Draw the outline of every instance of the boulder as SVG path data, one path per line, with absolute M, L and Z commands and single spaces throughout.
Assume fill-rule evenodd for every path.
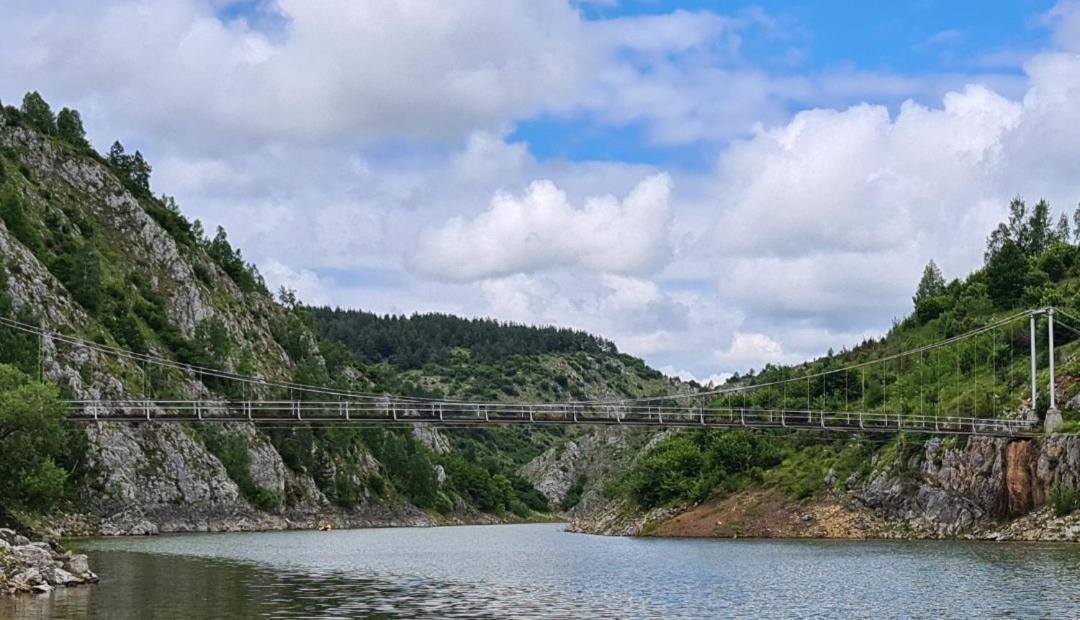
M 24 536 L 17 534 L 14 530 L 7 528 L 0 528 L 0 541 L 5 542 L 11 546 L 19 546 L 29 544 L 29 540 Z
M 61 568 L 54 567 L 46 577 L 46 579 L 51 585 L 68 587 L 82 583 L 82 579 Z
M 53 568 L 54 564 L 51 551 L 46 548 L 32 544 L 19 546 L 12 548 L 12 555 L 18 562 L 40 570 L 45 570 Z
M 89 567 L 87 556 L 83 554 L 72 555 L 65 565 L 65 568 L 72 573 L 78 576 L 84 576 L 91 573 Z

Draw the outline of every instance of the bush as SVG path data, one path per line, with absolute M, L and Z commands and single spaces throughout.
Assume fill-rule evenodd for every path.
M 253 507 L 265 511 L 271 511 L 278 508 L 280 500 L 274 493 L 256 484 L 250 475 L 250 457 L 246 438 L 240 435 L 230 434 L 211 424 L 196 425 L 196 433 L 208 450 L 212 454 L 221 462 L 230 478 L 236 483 L 242 495 Z
M 699 501 L 706 498 L 716 486 L 733 484 L 741 477 L 765 467 L 773 466 L 779 462 L 779 453 L 766 438 L 744 431 L 710 431 L 678 434 L 666 439 L 637 461 L 618 486 L 625 490 L 642 508 L 651 508 L 677 501 Z
M 587 476 L 583 474 L 577 477 L 559 504 L 559 510 L 565 512 L 575 507 L 580 502 L 587 480 Z
M 1072 513 L 1076 507 L 1077 494 L 1075 489 L 1058 482 L 1051 488 L 1050 499 L 1050 504 L 1053 514 L 1058 517 L 1065 516 Z
M 0 365 L 0 504 L 44 511 L 51 509 L 63 498 L 67 473 L 58 465 L 67 451 L 68 438 L 64 428 L 64 421 L 67 411 L 55 386 L 35 382 L 27 375 L 10 365 Z
M 445 515 L 451 513 L 454 508 L 454 503 L 446 493 L 440 491 L 436 494 L 436 498 L 434 508 L 440 513 Z

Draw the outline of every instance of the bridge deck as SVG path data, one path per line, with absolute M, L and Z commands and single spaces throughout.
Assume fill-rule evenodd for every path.
M 428 425 L 447 427 L 473 427 L 499 425 L 571 425 L 702 428 L 740 428 L 889 433 L 908 432 L 957 435 L 1024 436 L 1036 434 L 1032 422 L 1026 420 L 924 415 L 909 413 L 823 411 L 789 409 L 725 408 L 694 406 L 593 403 L 543 403 L 523 404 L 507 403 L 431 402 L 379 399 L 368 401 L 168 401 L 144 400 L 106 401 L 70 401 L 71 419 L 83 422 L 117 421 L 138 423 L 195 422 L 246 422 L 266 426 L 327 425 L 386 426 Z

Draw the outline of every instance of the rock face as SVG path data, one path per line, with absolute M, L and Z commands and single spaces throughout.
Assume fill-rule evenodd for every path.
M 57 587 L 68 587 L 97 582 L 98 578 L 90 569 L 85 555 L 70 555 L 43 542 L 31 542 L 9 529 L 0 529 L 0 594 L 10 594 L 24 592 L 47 592 Z
M 618 427 L 603 427 L 591 430 L 557 447 L 552 448 L 519 469 L 518 473 L 546 496 L 553 507 L 558 507 L 575 487 L 580 499 L 564 513 L 572 531 L 618 535 L 633 535 L 639 533 L 646 524 L 662 516 L 673 514 L 673 509 L 659 509 L 648 514 L 642 514 L 624 500 L 607 496 L 603 490 L 607 483 L 618 478 L 637 458 L 675 431 L 652 432 Z
M 991 532 L 1010 520 L 1030 514 L 1045 505 L 1052 489 L 1058 483 L 1075 488 L 1080 476 L 1080 438 L 1071 436 L 1029 439 L 970 438 L 965 443 L 936 438 L 927 442 L 924 448 L 877 470 L 865 485 L 851 494 L 855 502 L 891 520 L 900 522 L 919 535 L 939 537 Z
M 225 370 L 275 381 L 291 381 L 296 364 L 279 340 L 313 351 L 303 362 L 314 367 L 325 366 L 310 329 L 302 325 L 285 341 L 274 331 L 289 318 L 287 310 L 261 291 L 244 292 L 205 249 L 162 224 L 161 206 L 130 192 L 108 167 L 32 130 L 6 122 L 0 112 L 0 164 L 8 174 L 5 185 L 17 199 L 25 220 L 50 234 L 66 234 L 62 241 L 70 247 L 93 246 L 113 282 L 108 295 L 118 300 L 120 319 L 87 309 L 50 271 L 50 258 L 0 221 L 0 262 L 14 314 L 57 333 L 79 335 L 112 347 L 127 348 L 109 325 L 142 321 L 145 348 L 153 355 L 177 357 L 163 332 L 196 344 L 210 328 L 224 333 L 230 345 L 218 363 Z M 240 440 L 247 450 L 246 473 L 228 469 L 197 430 L 174 424 L 138 425 L 102 422 L 86 428 L 89 441 L 82 513 L 58 519 L 56 535 L 147 535 L 165 532 L 314 527 L 326 522 L 363 525 L 430 524 L 435 520 L 391 491 L 375 493 L 369 483 L 387 479 L 382 465 L 361 449 L 335 461 L 315 445 L 292 471 L 265 432 L 246 424 L 220 425 L 227 441 Z M 147 394 L 147 369 L 127 359 L 103 354 L 86 345 L 46 337 L 40 341 L 42 374 L 76 399 L 138 399 Z M 167 385 L 168 399 L 215 399 L 215 391 L 200 373 L 175 369 Z M 338 489 L 336 475 L 346 479 L 361 497 L 335 503 L 320 489 Z M 430 428 L 417 434 L 436 453 L 450 448 L 446 438 Z M 352 379 L 365 381 L 353 368 Z

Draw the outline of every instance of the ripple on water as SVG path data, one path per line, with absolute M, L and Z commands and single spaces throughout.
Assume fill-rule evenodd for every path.
M 599 537 L 565 533 L 560 525 L 535 525 L 198 535 L 80 542 L 102 578 L 101 585 L 4 603 L 0 615 L 35 618 L 334 618 L 379 617 L 473 618 L 668 617 L 1075 617 L 1080 616 L 1080 546 L 935 542 L 663 540 Z

